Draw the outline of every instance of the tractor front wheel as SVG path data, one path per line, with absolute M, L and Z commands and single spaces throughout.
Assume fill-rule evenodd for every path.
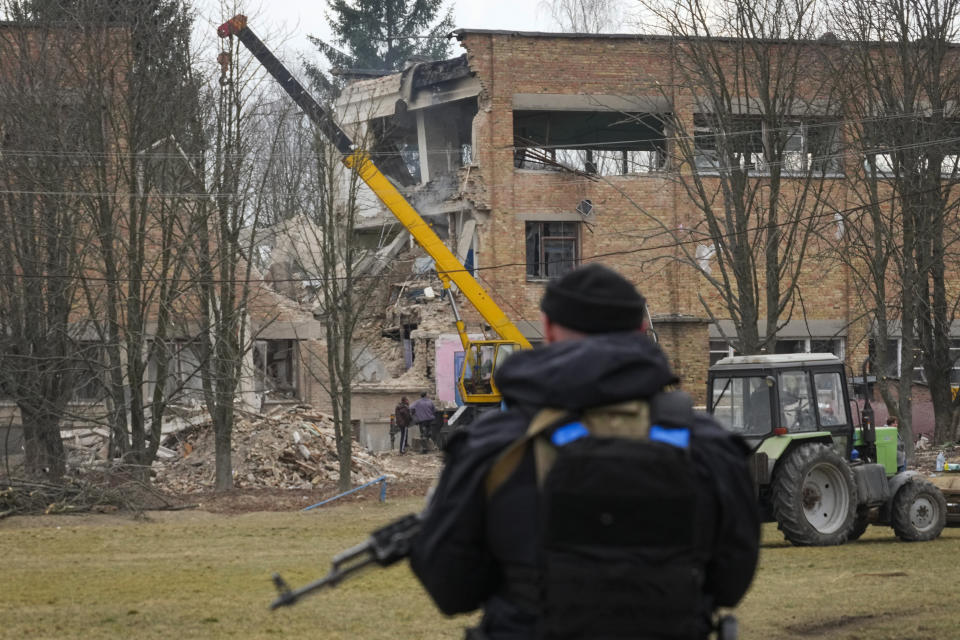
M 945 498 L 940 490 L 930 482 L 921 478 L 910 478 L 897 492 L 892 501 L 891 524 L 897 537 L 905 541 L 927 541 L 937 538 L 945 527 L 947 507 Z
M 837 545 L 845 542 L 854 525 L 857 504 L 856 487 L 852 470 L 831 447 L 823 444 L 806 444 L 795 449 L 778 465 L 772 488 L 772 509 L 779 528 L 791 543 L 801 546 L 820 546 Z

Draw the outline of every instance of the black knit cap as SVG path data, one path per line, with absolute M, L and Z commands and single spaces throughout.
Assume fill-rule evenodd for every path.
M 541 302 L 541 309 L 551 321 L 568 328 L 588 334 L 628 331 L 639 329 L 644 319 L 645 300 L 630 282 L 614 271 L 598 263 L 591 263 L 567 274 L 561 278 L 550 282 Z

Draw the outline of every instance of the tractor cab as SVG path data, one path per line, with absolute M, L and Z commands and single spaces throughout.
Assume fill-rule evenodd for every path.
M 848 459 L 852 440 L 853 419 L 846 389 L 844 364 L 833 354 L 801 353 L 802 354 L 738 356 L 724 358 L 711 367 L 708 384 L 709 410 L 727 429 L 743 436 L 755 450 L 769 437 L 798 435 L 806 439 L 823 439 L 835 444 L 839 454 Z

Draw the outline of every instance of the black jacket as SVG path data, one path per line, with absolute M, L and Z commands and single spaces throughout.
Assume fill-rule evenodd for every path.
M 411 553 L 411 566 L 440 609 L 449 615 L 484 607 L 484 629 L 491 638 L 533 638 L 535 620 L 504 591 L 504 568 L 537 564 L 537 491 L 532 455 L 489 501 L 484 492 L 484 478 L 501 451 L 524 433 L 532 416 L 543 406 L 575 410 L 649 397 L 676 380 L 658 346 L 636 333 L 600 335 L 515 354 L 496 371 L 496 382 L 509 409 L 501 412 L 491 412 L 452 437 L 447 448 L 447 462 L 427 510 L 422 530 Z M 746 462 L 748 451 L 741 439 L 721 429 L 709 416 L 698 414 L 691 430 L 690 450 L 703 496 L 699 509 L 704 529 L 700 552 L 706 573 L 705 594 L 714 606 L 733 607 L 747 591 L 756 566 L 759 541 L 759 516 Z

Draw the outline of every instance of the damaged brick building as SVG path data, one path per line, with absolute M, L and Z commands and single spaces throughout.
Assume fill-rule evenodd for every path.
M 718 296 L 699 271 L 680 258 L 675 231 L 698 225 L 702 216 L 677 176 L 691 171 L 677 160 L 677 135 L 668 123 L 680 121 L 693 143 L 697 170 L 710 181 L 710 161 L 717 162 L 704 108 L 678 79 L 676 41 L 658 36 L 563 34 L 460 29 L 454 34 L 467 54 L 449 61 L 412 63 L 401 73 L 351 82 L 337 105 L 344 126 L 373 132 L 376 142 L 372 152 L 382 170 L 396 183 L 532 342 L 539 341 L 538 304 L 547 281 L 578 264 L 598 260 L 617 268 L 638 285 L 647 297 L 656 332 L 685 388 L 701 402 L 709 363 L 734 352 L 729 339 L 736 331 Z M 853 365 L 867 355 L 871 329 L 856 294 L 853 276 L 834 255 L 837 247 L 814 241 L 796 281 L 803 306 L 781 323 L 776 346 L 780 352 L 831 351 Z M 823 192 L 834 212 L 859 204 L 845 177 L 855 162 L 838 151 L 845 131 L 838 111 L 813 110 L 818 98 L 811 92 L 787 139 L 786 159 L 798 164 L 783 168 L 789 186 L 797 167 L 817 170 L 828 187 Z M 383 208 L 366 213 L 369 227 L 386 224 L 390 213 Z M 714 247 L 696 246 L 697 260 L 709 266 Z M 447 352 L 436 351 L 438 369 L 458 346 L 453 340 Z M 437 391 L 442 400 L 451 394 L 438 381 Z M 760 124 L 753 143 L 762 151 Z M 467 324 L 480 327 L 480 317 L 473 315 Z M 765 176 L 758 161 L 753 175 Z
M 729 350 L 718 328 L 708 323 L 698 296 L 710 294 L 698 274 L 673 260 L 675 250 L 649 238 L 656 235 L 650 215 L 671 226 L 688 224 L 697 214 L 671 173 L 669 136 L 661 114 L 671 109 L 671 101 L 649 78 L 660 77 L 666 85 L 673 75 L 667 39 L 569 34 L 524 33 L 462 29 L 455 33 L 468 54 L 452 60 L 411 64 L 402 73 L 350 83 L 337 106 L 342 120 L 348 127 L 370 126 L 378 142 L 372 151 L 381 169 L 398 184 L 421 214 L 430 221 L 532 342 L 539 341 L 538 304 L 548 279 L 578 264 L 598 259 L 624 272 L 646 294 L 657 333 L 685 387 L 701 401 L 709 359 Z M 842 338 L 848 324 L 848 308 L 815 309 L 812 317 L 781 334 L 803 344 L 800 348 L 828 348 L 843 354 Z M 368 214 L 369 225 L 385 224 L 391 214 L 384 208 Z M 480 319 L 473 315 L 470 326 L 479 327 Z

